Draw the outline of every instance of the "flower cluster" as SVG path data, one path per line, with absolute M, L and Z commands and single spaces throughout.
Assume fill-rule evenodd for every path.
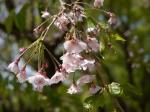
M 49 80 L 48 78 L 42 70 L 37 72 L 36 74 L 35 72 L 35 75 L 28 77 L 27 78 L 26 69 L 26 64 L 21 70 L 18 64 L 20 60 L 21 59 L 16 59 L 16 60 L 9 64 L 8 68 L 12 73 L 16 74 L 16 78 L 18 79 L 18 82 L 23 83 L 27 81 L 33 85 L 33 89 L 41 92 L 43 88 L 45 85 L 49 85 Z
M 56 70 L 55 74 L 50 78 L 48 78 L 45 69 L 48 65 L 44 63 L 41 63 L 45 61 L 42 61 L 38 62 L 38 70 L 34 75 L 30 76 L 27 77 L 26 70 L 26 64 L 21 70 L 18 64 L 20 60 L 20 58 L 32 47 L 26 48 L 20 48 L 19 50 L 21 54 L 17 59 L 8 66 L 9 70 L 13 72 L 16 76 L 19 82 L 22 83 L 26 81 L 32 84 L 33 85 L 33 89 L 41 92 L 42 91 L 44 86 L 48 86 L 62 82 L 66 80 L 69 80 L 71 75 L 73 75 L 72 83 L 70 87 L 67 92 L 67 93 L 72 94 L 78 93 L 82 91 L 82 86 L 87 85 L 88 85 L 90 94 L 94 94 L 101 90 L 101 87 L 96 84 L 96 80 L 95 75 L 91 72 L 95 69 L 97 62 L 97 61 L 93 55 L 91 54 L 95 54 L 99 52 L 100 43 L 98 39 L 97 38 L 99 34 L 100 30 L 99 24 L 95 25 L 94 27 L 90 27 L 85 30 L 87 31 L 79 31 L 78 26 L 77 28 L 77 23 L 82 23 L 86 18 L 84 10 L 84 8 L 76 2 L 72 5 L 70 10 L 67 10 L 63 9 L 59 14 L 54 16 L 52 23 L 44 30 L 43 31 L 40 37 L 33 45 L 37 44 L 39 53 L 38 55 L 42 55 L 43 57 L 44 53 L 43 50 L 46 50 L 50 55 L 53 62 L 59 65 Z M 42 43 L 42 42 L 45 38 L 47 32 L 52 24 L 54 24 L 59 30 L 67 32 L 64 43 L 63 44 L 65 50 L 64 54 L 59 58 L 62 62 L 60 65 L 55 58 Z M 103 1 L 105 0 L 95 0 L 93 5 L 97 8 L 103 6 Z M 113 18 L 115 17 L 112 13 L 108 13 L 110 17 L 108 21 L 109 24 L 114 24 L 115 19 Z M 42 18 L 46 18 L 50 17 L 50 15 L 48 11 L 43 11 L 42 14 Z M 76 71 L 79 71 L 81 74 L 79 78 L 75 80 L 75 75 L 74 77 Z M 84 32 L 84 35 L 81 33 L 82 32 Z M 40 27 L 39 25 L 38 28 Z

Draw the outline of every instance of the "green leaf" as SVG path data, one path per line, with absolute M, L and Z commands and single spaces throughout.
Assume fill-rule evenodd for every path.
M 15 11 L 13 9 L 9 14 L 9 15 L 5 20 L 4 22 L 7 32 L 11 32 L 13 25 L 13 23 L 15 15 Z
M 26 12 L 29 5 L 28 4 L 24 4 L 26 5 L 23 5 L 20 11 L 19 10 L 19 14 L 18 12 L 17 15 L 15 17 L 15 24 L 20 31 L 23 31 L 26 27 L 26 18 L 27 20 L 26 16 Z
M 108 24 L 107 24 L 103 22 L 99 22 L 99 26 L 100 24 L 101 29 L 106 30 L 108 28 Z
M 104 105 L 104 96 L 101 94 L 98 94 L 91 96 L 85 99 L 84 103 L 91 106 L 92 107 L 96 108 L 101 107 L 105 106 Z
M 116 33 L 111 35 L 113 39 L 114 38 L 115 40 L 126 41 L 124 38 L 119 35 L 119 34 Z
M 97 24 L 95 20 L 91 17 L 87 17 L 87 21 L 88 27 L 95 27 Z
M 141 96 L 142 94 L 142 93 L 139 89 L 132 85 L 128 83 L 121 84 L 122 88 L 123 87 L 125 95 L 129 96 L 132 95 L 137 96 Z

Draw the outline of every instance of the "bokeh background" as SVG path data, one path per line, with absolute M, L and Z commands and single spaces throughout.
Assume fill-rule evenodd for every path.
M 35 111 L 56 112 L 78 112 L 87 111 L 84 107 L 84 99 L 88 96 L 86 92 L 80 94 L 74 95 L 70 95 L 66 93 L 68 86 L 59 84 L 51 87 L 45 87 L 43 92 L 39 93 L 32 90 L 32 86 L 28 84 L 19 84 L 13 74 L 7 70 L 7 65 L 18 55 L 18 51 L 20 47 L 25 47 L 36 40 L 38 38 L 36 34 L 33 33 L 33 29 L 43 21 L 41 17 L 41 11 L 47 9 L 51 15 L 57 13 L 60 7 L 59 0 L 0 0 L 0 112 L 18 112 Z M 128 86 L 128 84 L 124 88 L 128 90 L 127 96 L 123 97 L 117 97 L 117 99 L 122 108 L 124 112 L 150 112 L 150 12 L 150 0 L 105 0 L 102 9 L 108 11 L 114 12 L 117 16 L 118 22 L 114 29 L 120 36 L 127 41 L 121 42 L 123 41 L 111 42 L 113 49 L 111 50 L 106 47 L 104 49 L 104 60 L 100 69 L 101 74 L 107 79 L 110 84 L 113 81 L 123 84 L 128 83 L 132 86 Z M 59 56 L 63 53 L 61 52 L 64 32 L 60 32 L 54 27 L 49 32 L 48 38 L 46 39 L 45 44 L 52 53 L 59 59 Z M 103 23 L 106 23 L 108 18 L 100 11 L 90 11 L 86 5 L 82 5 L 87 9 L 87 13 L 91 16 Z M 28 67 L 28 73 L 33 75 L 36 70 L 37 61 L 35 59 Z M 109 112 L 107 109 L 108 106 L 99 107 L 98 112 Z M 50 76 L 54 73 L 54 68 L 52 64 L 47 71 Z M 95 99 L 102 103 L 105 102 L 105 104 L 109 106 L 109 101 L 106 99 L 103 100 L 99 99 Z M 93 5 L 93 0 L 80 0 L 83 2 Z M 52 63 L 48 58 L 47 56 L 48 63 Z M 73 1 L 69 0 L 66 0 L 68 3 Z M 21 63 L 25 63 L 23 59 Z M 104 43 L 105 45 L 108 43 Z

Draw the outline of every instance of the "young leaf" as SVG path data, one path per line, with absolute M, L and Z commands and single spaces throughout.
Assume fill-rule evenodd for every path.
M 91 96 L 85 99 L 84 103 L 90 105 L 92 106 L 90 107 L 98 108 L 99 107 L 103 107 L 104 105 L 104 98 L 103 94 L 97 94 L 92 96 Z
M 13 25 L 13 23 L 15 15 L 15 11 L 13 9 L 9 14 L 9 15 L 5 20 L 4 22 L 7 32 L 11 32 Z
M 119 35 L 119 34 L 116 33 L 111 35 L 113 39 L 114 38 L 115 40 L 126 41 L 124 38 Z
M 26 13 L 28 6 L 28 4 L 24 4 L 26 5 L 22 6 L 21 10 L 19 12 L 15 17 L 15 23 L 18 29 L 22 30 L 21 31 L 25 29 L 26 27 L 25 28 L 26 24 Z

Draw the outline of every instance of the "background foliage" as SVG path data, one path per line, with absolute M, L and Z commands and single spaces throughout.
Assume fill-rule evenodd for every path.
M 123 95 L 119 96 L 115 96 L 115 98 L 109 97 L 111 96 L 104 92 L 102 96 L 98 95 L 92 96 L 88 98 L 88 94 L 84 92 L 78 95 L 70 95 L 66 93 L 67 86 L 58 84 L 52 87 L 45 87 L 44 92 L 40 93 L 33 91 L 31 85 L 25 84 L 20 85 L 16 80 L 13 74 L 6 69 L 8 64 L 18 55 L 18 48 L 23 46 L 27 46 L 38 38 L 36 36 L 33 32 L 34 27 L 41 23 L 43 21 L 40 16 L 41 16 L 41 12 L 47 8 L 52 15 L 58 12 L 59 6 L 60 5 L 58 0 L 0 0 L 0 69 L 0 111 L 38 111 L 61 112 L 93 111 L 103 112 L 118 111 L 113 108 L 113 103 L 116 103 L 120 109 L 120 111 L 127 112 L 150 112 L 150 91 L 149 87 L 150 83 L 150 45 L 149 47 L 150 37 L 149 38 L 150 27 L 149 23 L 150 17 L 149 12 L 150 8 L 150 4 L 149 0 L 105 0 L 103 10 L 110 11 L 114 12 L 117 15 L 118 23 L 114 30 L 118 34 L 114 34 L 115 39 L 118 40 L 117 42 L 110 41 L 103 44 L 103 54 L 104 60 L 101 65 L 101 69 L 99 71 L 102 77 L 110 83 L 113 81 L 120 83 L 124 90 Z M 53 29 L 49 32 L 49 37 L 45 42 L 45 44 L 58 59 L 61 54 L 60 49 L 62 49 L 60 43 L 64 42 L 61 37 L 65 34 L 59 31 L 55 28 L 51 28 Z M 103 14 L 99 11 L 94 10 L 90 11 L 86 5 L 85 6 L 88 15 L 92 16 L 94 19 L 98 20 L 104 25 L 108 18 Z M 29 67 L 30 69 L 28 72 L 32 74 L 36 68 L 36 60 Z M 54 72 L 54 68 L 52 64 L 47 71 L 51 76 Z M 87 3 L 93 5 L 93 0 L 80 0 Z M 112 49 L 110 49 L 108 44 L 111 44 Z M 101 34 L 101 36 L 106 36 L 105 34 Z M 70 0 L 66 0 L 67 2 L 72 1 Z M 120 40 L 127 40 L 125 41 L 118 41 Z M 47 60 L 52 63 L 48 58 Z

